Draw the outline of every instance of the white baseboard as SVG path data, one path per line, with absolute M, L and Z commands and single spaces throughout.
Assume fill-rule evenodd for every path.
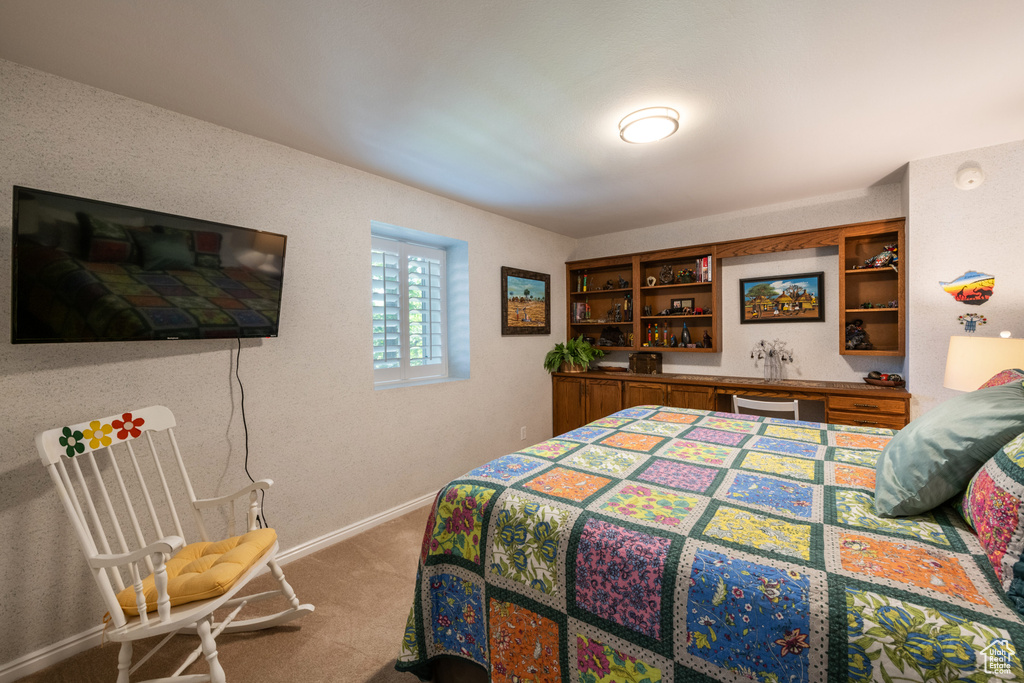
M 100 645 L 103 626 L 97 626 L 7 663 L 0 664 L 0 683 L 11 683 L 81 652 Z M 408 502 L 279 553 L 278 562 L 283 565 L 347 539 L 432 502 L 437 492 L 431 492 Z

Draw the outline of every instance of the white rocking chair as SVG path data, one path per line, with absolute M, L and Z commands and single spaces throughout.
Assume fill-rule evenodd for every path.
M 172 676 L 150 680 L 225 683 L 225 674 L 218 660 L 215 639 L 219 634 L 270 628 L 313 612 L 314 606 L 300 603 L 274 558 L 279 548 L 273 529 L 257 529 L 257 492 L 271 487 L 271 480 L 260 480 L 231 495 L 197 500 L 174 435 L 175 419 L 167 407 L 155 406 L 41 433 L 35 441 L 41 457 L 55 485 L 108 610 L 106 637 L 121 643 L 117 683 L 128 683 L 130 675 L 178 632 L 196 632 L 201 642 Z M 281 612 L 245 620 L 234 620 L 244 605 L 281 595 L 288 604 Z M 226 506 L 228 539 L 210 544 L 203 512 Z M 275 590 L 240 597 L 236 594 L 267 565 L 280 586 Z M 175 485 L 168 480 L 157 452 L 156 440 L 168 442 L 181 477 Z M 165 639 L 132 667 L 133 641 L 165 634 Z M 186 545 L 186 535 L 174 501 L 189 509 L 200 541 Z M 247 532 L 235 537 L 235 500 L 247 494 Z M 181 675 L 202 654 L 208 662 L 209 673 Z M 232 609 L 222 621 L 214 621 L 214 610 Z M 183 497 L 172 496 L 172 486 L 183 491 Z M 136 514 L 136 507 L 144 507 L 149 516 Z M 166 436 L 153 439 L 161 431 Z

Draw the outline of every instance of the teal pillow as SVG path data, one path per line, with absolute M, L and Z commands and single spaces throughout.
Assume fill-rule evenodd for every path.
M 964 489 L 978 469 L 1007 443 L 1024 430 L 1024 383 L 1017 382 L 973 391 L 957 396 L 911 422 L 894 436 L 879 456 L 876 467 L 875 508 L 879 516 L 890 517 L 920 514 L 938 506 Z
M 195 262 L 195 255 L 189 248 L 185 237 L 179 234 L 164 234 L 133 231 L 133 237 L 141 252 L 141 265 L 144 270 L 170 270 L 193 269 Z

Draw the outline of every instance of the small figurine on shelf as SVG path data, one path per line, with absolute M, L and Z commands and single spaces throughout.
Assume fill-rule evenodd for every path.
M 869 342 L 867 334 L 863 327 L 863 321 L 860 319 L 855 319 L 846 326 L 845 343 L 846 349 L 851 350 L 870 350 L 874 346 Z
M 865 309 L 870 309 L 875 308 L 873 304 L 869 302 L 865 302 L 860 305 L 860 308 Z
M 678 273 L 678 277 L 677 282 L 683 284 L 692 283 L 696 281 L 696 277 L 694 271 L 691 269 L 681 269 Z
M 677 347 L 677 339 L 675 335 L 673 333 L 670 338 L 669 346 L 675 348 L 673 347 Z
M 615 285 L 611 279 L 608 279 L 605 286 L 604 287 L 605 290 L 610 290 L 615 289 Z
M 629 288 L 629 282 L 620 276 L 619 275 L 618 282 L 618 288 L 622 289 L 626 289 Z
M 662 285 L 672 284 L 674 279 L 671 266 L 669 265 L 664 265 L 661 269 L 659 278 Z
M 895 271 L 898 260 L 898 253 L 897 244 L 894 243 L 885 245 L 882 252 L 871 258 L 865 261 L 865 265 L 870 268 L 882 268 L 887 266 L 892 267 Z
M 703 348 L 712 348 L 712 339 L 709 333 L 706 330 L 703 335 Z

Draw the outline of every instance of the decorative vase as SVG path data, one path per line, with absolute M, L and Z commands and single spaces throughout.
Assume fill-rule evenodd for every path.
M 769 352 L 768 356 L 764 360 L 764 380 L 770 383 L 779 382 L 782 378 L 782 361 L 778 353 L 773 352 Z

